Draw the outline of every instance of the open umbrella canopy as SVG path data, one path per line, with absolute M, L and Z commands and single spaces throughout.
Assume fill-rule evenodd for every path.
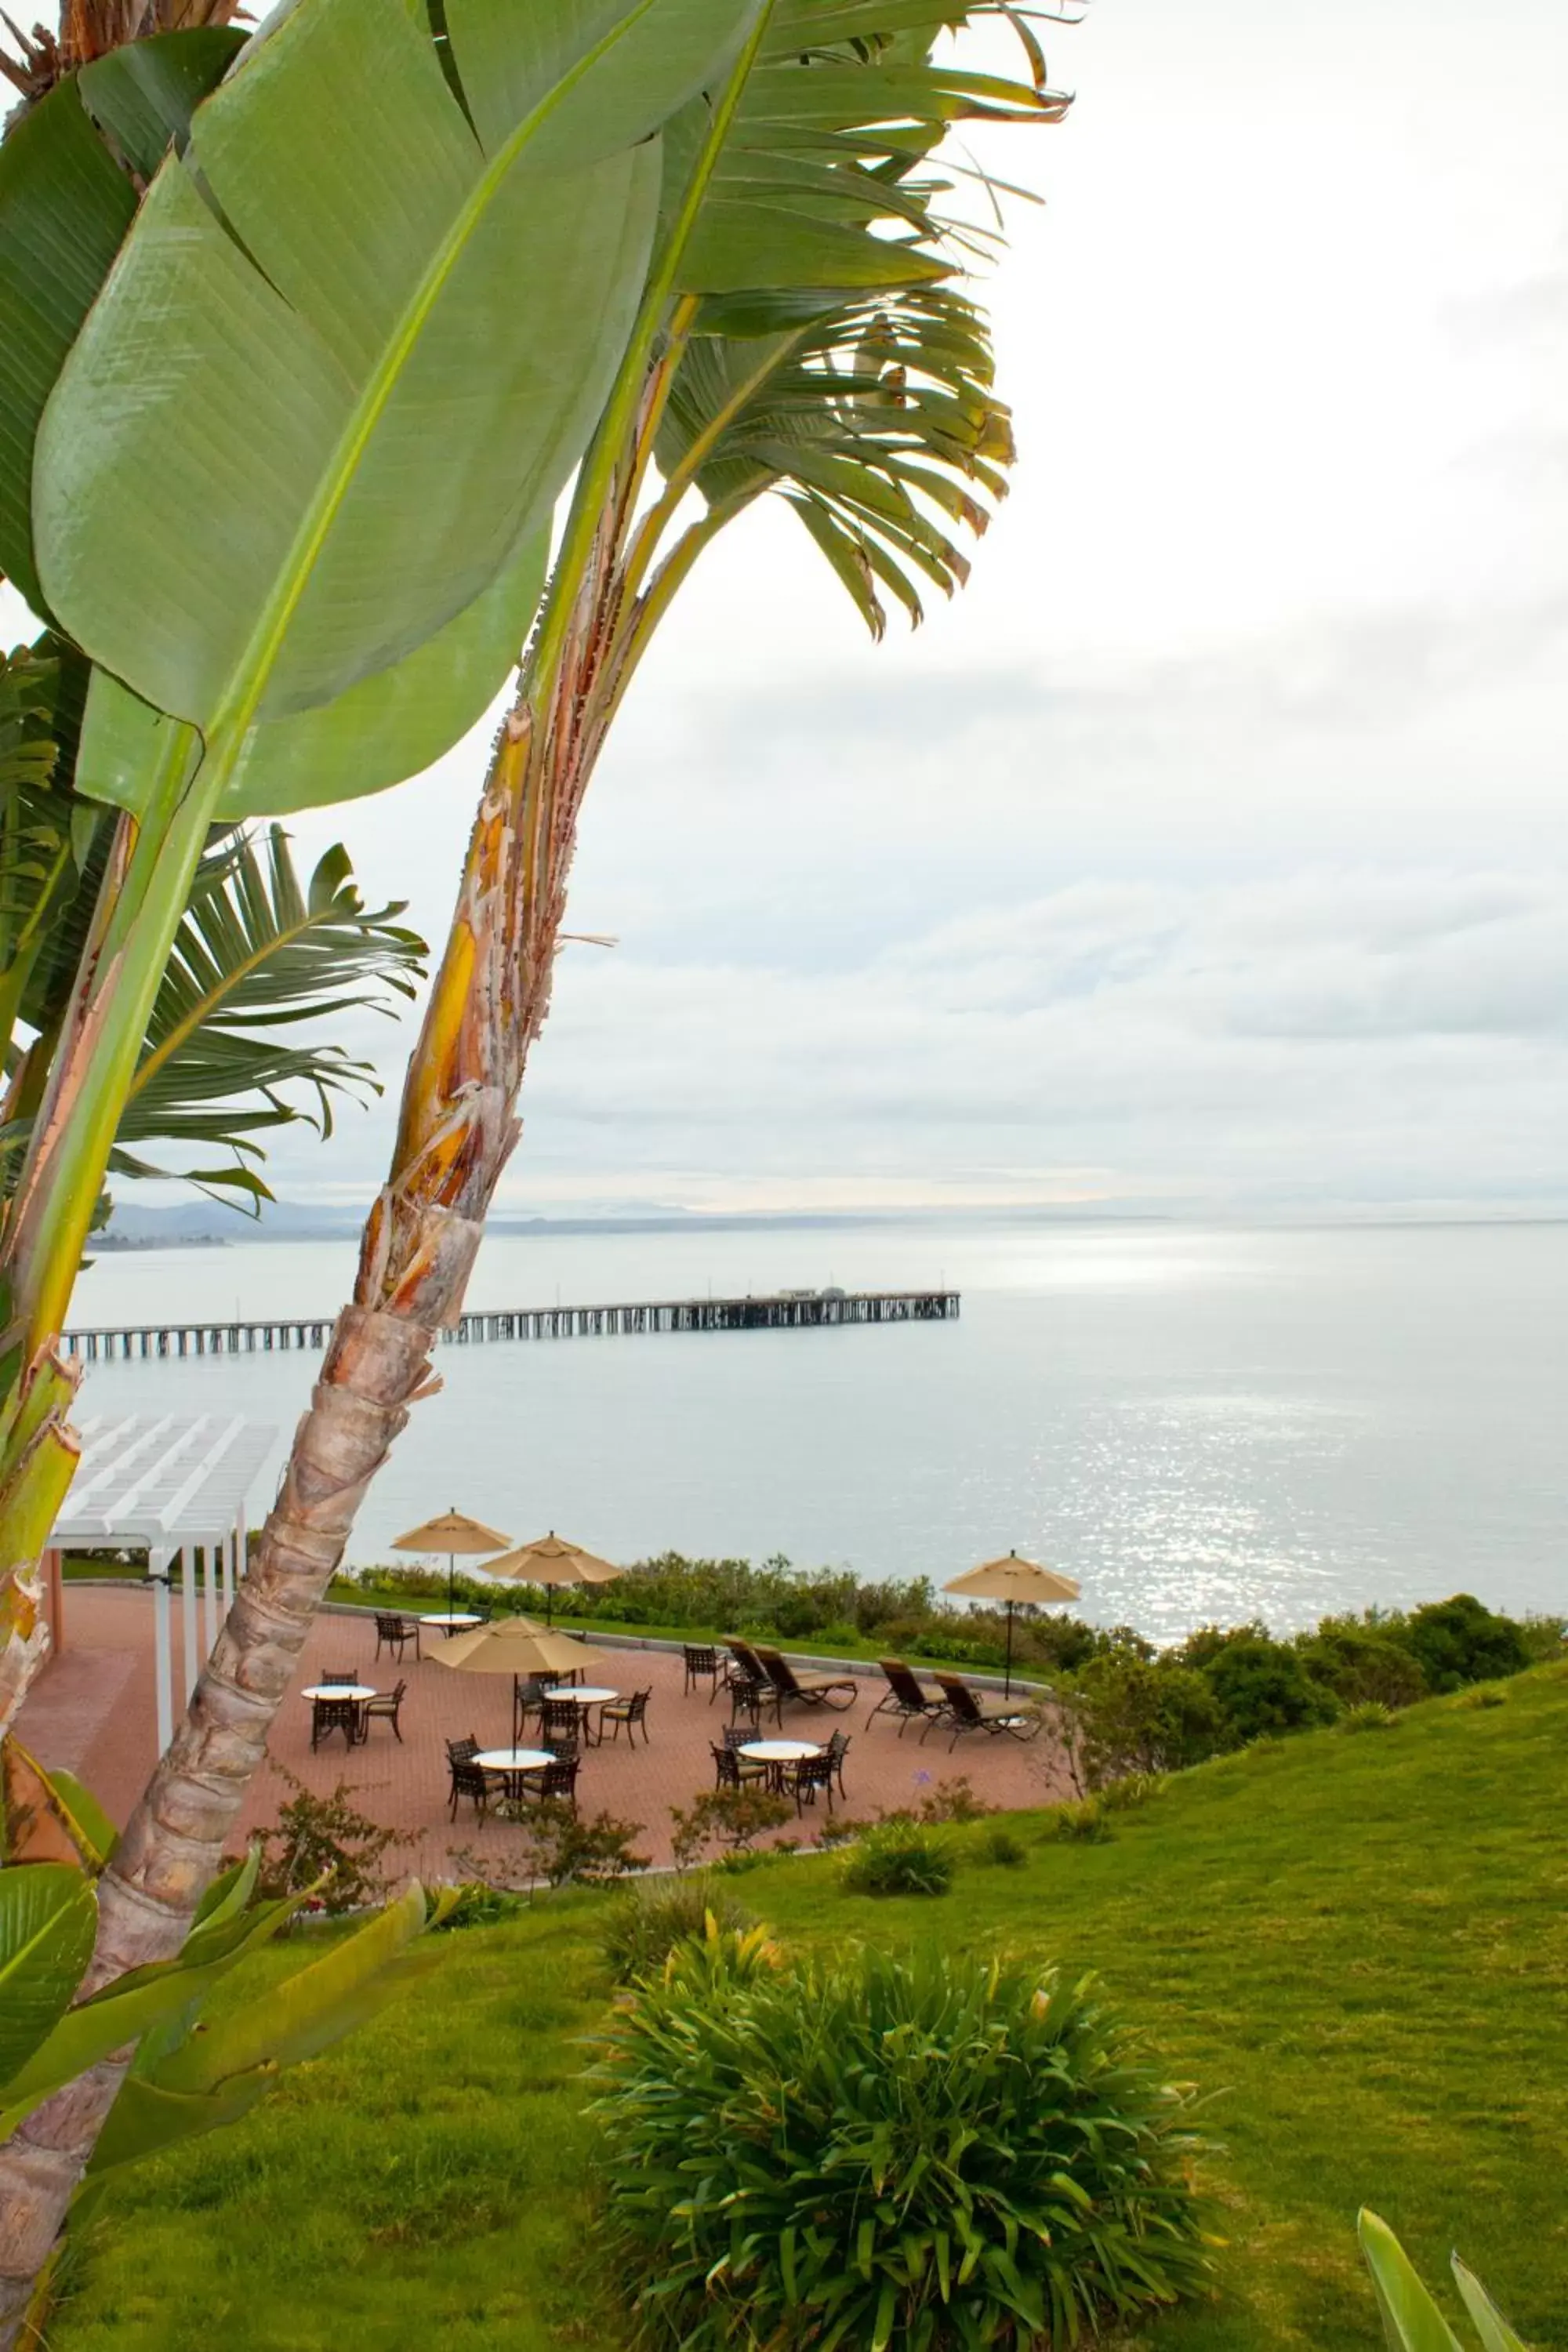
M 393 1548 L 416 1551 L 436 1551 L 448 1554 L 479 1555 L 505 1549 L 511 1538 L 453 1508 L 401 1535 L 393 1540 Z
M 973 1599 L 987 1599 L 1016 1605 L 1047 1603 L 1079 1598 L 1081 1588 L 1076 1580 L 1020 1557 L 1015 1551 L 965 1572 L 945 1584 L 944 1591 Z
M 449 1614 L 453 1608 L 455 1555 L 482 1555 L 506 1549 L 511 1538 L 453 1508 L 395 1538 L 392 1548 L 422 1552 L 445 1552 L 448 1559 L 448 1584 L 447 1607 Z
M 459 1671 L 510 1674 L 518 1676 L 564 1674 L 608 1665 L 609 1657 L 564 1634 L 557 1634 L 522 1616 L 510 1616 L 455 1634 L 440 1643 L 430 1654 L 435 1662 Z
M 565 1635 L 559 1635 L 522 1616 L 510 1616 L 452 1635 L 430 1653 L 435 1662 L 461 1672 L 511 1675 L 513 1681 L 512 1713 L 514 1746 L 519 1739 L 523 1717 L 522 1679 L 533 1675 L 563 1675 L 609 1664 L 608 1657 Z
M 1006 1608 L 1006 1638 L 1005 1691 L 1010 1695 L 1015 1610 L 1019 1606 L 1042 1604 L 1079 1598 L 1080 1588 L 1078 1581 L 1011 1553 L 984 1563 L 948 1581 L 943 1590 L 967 1598 L 1000 1601 Z
M 545 1589 L 552 1607 L 553 1588 L 576 1584 L 600 1584 L 618 1578 L 622 1570 L 550 1530 L 547 1536 L 518 1547 L 487 1564 L 487 1576 L 536 1584 Z

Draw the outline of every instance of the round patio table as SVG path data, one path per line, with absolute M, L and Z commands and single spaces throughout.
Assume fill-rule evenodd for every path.
M 825 1751 L 820 1743 L 782 1738 L 752 1741 L 740 1745 L 736 1753 L 749 1760 L 763 1763 L 767 1768 L 767 1786 L 775 1793 L 784 1793 L 784 1777 L 785 1765 L 821 1757 Z
M 522 1801 L 526 1774 L 539 1771 L 556 1760 L 552 1751 L 531 1748 L 514 1748 L 480 1750 L 472 1759 L 474 1764 L 502 1778 L 504 1784 L 504 1802 L 514 1804 Z
M 339 1700 L 348 1702 L 365 1701 L 378 1695 L 374 1686 L 353 1685 L 323 1685 L 304 1687 L 300 1695 L 306 1700 Z
M 602 1722 L 596 1737 L 589 1731 L 588 1710 L 616 1699 L 621 1694 L 614 1687 L 579 1685 L 560 1685 L 546 1689 L 541 1696 L 551 1701 L 574 1703 L 580 1708 L 584 1738 L 594 1744 L 603 1744 Z
M 420 1616 L 421 1624 L 438 1630 L 446 1635 L 476 1626 L 484 1622 L 479 1612 L 435 1612 Z

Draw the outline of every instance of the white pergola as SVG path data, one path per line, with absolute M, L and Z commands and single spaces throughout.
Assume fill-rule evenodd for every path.
M 48 1542 L 54 1549 L 145 1548 L 154 1592 L 159 1750 L 168 1746 L 174 1725 L 174 1683 L 169 1576 L 175 1557 L 182 1559 L 184 1687 L 187 1697 L 218 1634 L 220 1586 L 226 1616 L 244 1570 L 247 1507 L 253 1488 L 277 1437 L 276 1426 L 225 1415 L 84 1417 L 78 1423 L 83 1451 L 76 1476 Z M 194 1570 L 196 1549 L 205 1550 L 205 1625 L 200 1631 Z

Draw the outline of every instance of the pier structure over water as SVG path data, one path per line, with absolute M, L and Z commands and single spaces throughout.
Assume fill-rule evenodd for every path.
M 958 1291 L 847 1292 L 832 1288 L 822 1291 L 787 1291 L 772 1295 L 467 1312 L 439 1335 L 444 1343 L 457 1345 L 684 1332 L 807 1328 L 955 1319 L 961 1308 Z M 331 1316 L 73 1328 L 63 1335 L 65 1352 L 89 1361 L 148 1360 L 324 1349 L 334 1324 Z

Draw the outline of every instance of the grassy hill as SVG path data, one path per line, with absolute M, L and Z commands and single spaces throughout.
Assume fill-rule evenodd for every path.
M 937 1936 L 974 1950 L 1005 1946 L 1100 1972 L 1179 2074 L 1214 2094 L 1208 2126 L 1227 2149 L 1212 2168 L 1228 2233 L 1221 2299 L 1135 2339 L 1152 2352 L 1373 2352 L 1381 2338 L 1353 2246 L 1357 2205 L 1379 2209 L 1434 2279 L 1456 2243 L 1532 2343 L 1568 2352 L 1568 2217 L 1561 2155 L 1568 2140 L 1568 1670 L 1558 1666 L 1503 1685 L 1502 1704 L 1434 1700 L 1383 1733 L 1324 1733 L 1246 1752 L 1184 1776 L 1102 1846 L 1038 1843 L 1039 1816 L 1015 1817 L 1029 1848 L 1022 1869 L 969 1863 L 944 1898 L 876 1902 L 839 1893 L 835 1862 L 820 1856 L 759 1866 L 736 1890 L 789 1943 L 871 1936 L 886 1944 Z M 589 2129 L 575 2077 L 609 1995 L 595 1942 L 602 1898 L 574 1893 L 500 1927 L 457 1935 L 433 1988 L 298 2077 L 247 2122 L 121 2186 L 89 2238 L 48 2335 L 54 2352 L 209 2352 L 214 2341 L 279 2352 L 380 2352 L 439 2343 L 443 2352 L 538 2352 L 620 2340 L 595 2259 Z

